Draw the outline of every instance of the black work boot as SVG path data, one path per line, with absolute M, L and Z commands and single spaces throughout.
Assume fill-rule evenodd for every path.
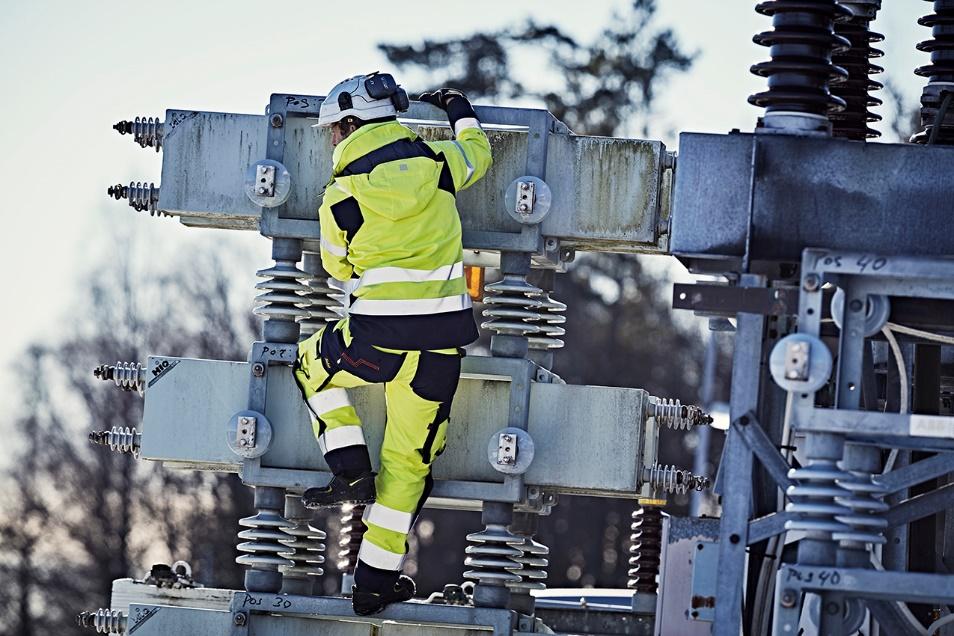
M 335 506 L 346 503 L 353 504 L 368 504 L 373 503 L 376 497 L 375 482 L 375 473 L 368 471 L 352 477 L 347 477 L 343 475 L 335 475 L 326 486 L 307 489 L 302 496 L 302 502 L 305 508 L 312 509 Z
M 390 604 L 410 600 L 414 596 L 416 589 L 414 582 L 409 576 L 401 575 L 391 588 L 383 592 L 362 591 L 356 584 L 352 588 L 352 598 L 354 614 L 361 616 L 366 616 L 376 614 L 382 611 Z

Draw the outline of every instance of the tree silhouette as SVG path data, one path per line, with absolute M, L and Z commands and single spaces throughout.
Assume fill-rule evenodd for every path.
M 154 561 L 190 560 L 197 580 L 209 585 L 241 587 L 241 570 L 234 562 L 238 519 L 250 510 L 250 492 L 235 476 L 173 471 L 87 443 L 87 431 L 139 425 L 143 401 L 134 393 L 125 393 L 92 377 L 90 370 L 100 362 L 122 360 L 145 362 L 148 353 L 242 360 L 257 329 L 249 311 L 237 311 L 230 297 L 233 270 L 220 256 L 208 255 L 173 261 L 190 264 L 192 268 L 177 267 L 148 273 L 135 267 L 134 249 L 125 243 L 80 285 L 89 292 L 57 333 L 27 349 L 20 375 L 25 396 L 22 412 L 12 424 L 22 443 L 6 475 L 9 487 L 0 516 L 0 572 L 6 582 L 4 603 L 0 608 L 0 634 L 84 634 L 73 622 L 77 612 L 107 605 L 113 579 L 133 576 L 139 579 Z

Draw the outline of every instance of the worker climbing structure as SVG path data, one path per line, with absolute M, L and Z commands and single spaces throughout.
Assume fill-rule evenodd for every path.
M 184 226 L 260 232 L 271 241 L 273 262 L 262 264 L 254 312 L 263 317 L 262 335 L 243 362 L 157 356 L 98 367 L 96 377 L 144 396 L 143 422 L 92 434 L 90 440 L 173 469 L 233 472 L 254 491 L 255 513 L 236 527 L 238 562 L 247 567 L 243 591 L 115 583 L 112 606 L 80 615 L 80 623 L 104 633 L 238 635 L 441 633 L 451 627 L 509 635 L 562 629 L 535 610 L 535 592 L 546 587 L 548 548 L 534 539 L 538 521 L 564 495 L 582 494 L 633 499 L 632 610 L 605 618 L 599 633 L 663 634 L 820 633 L 908 634 L 919 617 L 898 600 L 944 608 L 954 603 L 953 577 L 909 569 L 911 546 L 931 546 L 940 560 L 954 556 L 954 524 L 942 514 L 927 540 L 916 523 L 952 506 L 954 488 L 931 482 L 954 471 L 954 418 L 950 414 L 953 340 L 942 333 L 954 330 L 954 39 L 954 0 L 938 0 L 922 22 L 934 35 L 920 46 L 933 60 L 917 72 L 929 78 L 916 144 L 872 143 L 875 42 L 883 37 L 869 30 L 881 1 L 775 0 L 757 5 L 774 27 L 755 37 L 771 57 L 751 70 L 768 81 L 768 90 L 749 99 L 764 111 L 752 133 L 681 134 L 678 160 L 660 141 L 580 136 L 544 110 L 475 106 L 493 149 L 494 165 L 483 180 L 458 195 L 466 266 L 498 268 L 500 277 L 483 288 L 484 328 L 492 334 L 489 355 L 467 355 L 454 407 L 446 454 L 435 465 L 430 506 L 481 511 L 484 529 L 467 537 L 464 575 L 476 585 L 440 603 L 411 602 L 392 605 L 376 617 L 355 618 L 348 598 L 314 595 L 314 577 L 322 575 L 327 532 L 312 525 L 300 494 L 330 478 L 291 372 L 299 340 L 343 316 L 345 290 L 321 269 L 317 207 L 331 172 L 330 133 L 314 126 L 322 96 L 272 94 L 264 115 L 168 110 L 163 118 L 137 117 L 114 128 L 162 154 L 161 180 L 114 185 L 107 192 L 140 212 L 177 218 Z M 712 422 L 703 409 L 633 388 L 569 385 L 553 372 L 553 356 L 563 345 L 565 305 L 552 297 L 554 278 L 569 267 L 577 251 L 674 255 L 693 273 L 715 275 L 719 281 L 675 286 L 673 306 L 709 316 L 713 327 L 735 331 L 730 426 L 715 488 L 722 498 L 722 519 L 680 519 L 659 510 L 668 493 L 709 488 L 709 478 L 656 461 L 661 430 L 683 431 Z M 372 386 L 350 391 L 374 458 L 385 427 L 383 389 Z M 426 140 L 451 138 L 442 111 L 413 101 L 404 121 Z M 344 510 L 341 560 L 353 566 L 363 527 L 360 507 Z M 585 440 L 563 434 L 568 422 L 584 423 Z

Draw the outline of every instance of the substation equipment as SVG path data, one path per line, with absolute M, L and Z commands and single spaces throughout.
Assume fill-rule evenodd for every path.
M 322 97 L 274 93 L 264 115 L 168 110 L 164 118 L 141 118 L 115 126 L 142 146 L 162 151 L 161 187 L 144 181 L 111 187 L 108 194 L 139 210 L 178 218 L 185 226 L 258 231 L 271 240 L 274 264 L 258 272 L 263 333 L 244 362 L 160 357 L 99 367 L 97 376 L 145 396 L 142 426 L 93 433 L 93 440 L 172 468 L 234 472 L 254 491 L 255 515 L 242 520 L 238 561 L 247 567 L 244 590 L 175 589 L 116 581 L 112 607 L 81 615 L 80 622 L 104 633 L 232 635 L 440 633 L 451 627 L 505 634 L 548 631 L 530 593 L 545 587 L 547 548 L 533 539 L 537 521 L 562 495 L 585 494 L 648 501 L 708 484 L 705 477 L 656 462 L 659 429 L 705 425 L 704 411 L 633 388 L 568 385 L 550 370 L 563 333 L 562 304 L 550 297 L 555 277 L 579 251 L 670 254 L 708 281 L 674 287 L 673 305 L 710 318 L 710 328 L 734 332 L 729 430 L 716 484 L 722 505 L 721 519 L 680 519 L 640 504 L 634 513 L 632 611 L 600 617 L 599 633 L 669 634 L 917 634 L 954 606 L 954 520 L 944 512 L 954 501 L 954 420 L 952 416 L 954 290 L 954 0 L 934 0 L 932 13 L 918 20 L 933 32 L 918 48 L 931 54 L 922 101 L 921 130 L 908 145 L 871 142 L 878 35 L 870 29 L 881 1 L 775 0 L 756 5 L 774 26 L 754 39 L 769 48 L 770 60 L 752 67 L 769 88 L 749 101 L 764 110 L 753 133 L 681 134 L 678 159 L 659 141 L 577 136 L 545 110 L 476 106 L 493 147 L 494 165 L 482 182 L 458 194 L 467 264 L 500 268 L 501 279 L 485 286 L 485 329 L 492 333 L 490 355 L 465 357 L 445 456 L 434 464 L 435 487 L 428 505 L 481 510 L 485 530 L 468 536 L 465 576 L 477 585 L 459 604 L 414 602 L 394 605 L 372 619 L 353 617 L 348 598 L 313 596 L 313 578 L 322 572 L 325 532 L 310 525 L 299 495 L 329 478 L 291 372 L 298 340 L 340 317 L 343 292 L 320 267 L 316 210 L 332 167 L 329 134 L 313 126 Z M 373 386 L 352 391 L 374 458 L 384 429 L 383 390 Z M 425 139 L 450 138 L 440 110 L 413 102 L 405 120 Z M 361 532 L 360 509 L 345 512 L 342 560 L 353 564 Z

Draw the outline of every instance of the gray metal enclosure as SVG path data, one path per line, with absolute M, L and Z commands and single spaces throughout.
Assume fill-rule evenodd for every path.
M 465 357 L 446 452 L 435 465 L 431 505 L 481 511 L 482 530 L 468 536 L 465 577 L 476 582 L 471 594 L 453 587 L 427 602 L 396 603 L 374 619 L 356 618 L 346 598 L 314 596 L 313 579 L 322 572 L 325 532 L 311 526 L 300 493 L 329 478 L 291 372 L 299 339 L 344 316 L 347 290 L 320 267 L 316 210 L 331 173 L 330 139 L 314 125 L 322 97 L 274 94 L 264 115 L 168 110 L 162 123 L 124 122 L 141 144 L 163 147 L 162 183 L 110 188 L 137 210 L 175 215 L 186 226 L 259 231 L 272 241 L 274 263 L 261 271 L 256 312 L 265 318 L 261 341 L 253 343 L 247 361 L 193 360 L 154 355 L 146 362 L 101 367 L 96 374 L 146 398 L 142 427 L 93 434 L 97 441 L 171 468 L 236 472 L 255 492 L 255 514 L 242 520 L 238 561 L 247 567 L 244 590 L 168 590 L 117 580 L 112 608 L 81 618 L 104 633 L 254 635 L 486 632 L 502 635 L 550 632 L 532 592 L 545 589 L 548 548 L 534 540 L 538 521 L 563 495 L 584 494 L 635 499 L 627 607 L 591 607 L 581 594 L 562 615 L 571 633 L 872 636 L 954 632 L 954 581 L 948 570 L 954 556 L 954 218 L 954 0 L 933 0 L 935 13 L 921 19 L 934 38 L 919 45 L 933 60 L 917 72 L 929 79 L 922 96 L 921 129 L 908 144 L 869 144 L 876 34 L 868 29 L 880 6 L 879 0 L 775 0 L 757 5 L 773 28 L 756 36 L 771 59 L 751 67 L 769 86 L 749 101 L 764 111 L 752 133 L 682 133 L 678 159 L 658 141 L 577 136 L 545 110 L 477 106 L 495 158 L 484 180 L 457 195 L 468 262 L 497 265 L 502 279 L 483 287 L 491 351 Z M 710 320 L 710 329 L 732 332 L 730 422 L 715 487 L 722 507 L 719 519 L 682 519 L 663 515 L 667 494 L 706 489 L 709 478 L 656 462 L 661 428 L 688 429 L 713 422 L 701 409 L 631 388 L 568 385 L 551 370 L 564 333 L 563 304 L 552 297 L 555 274 L 565 271 L 577 251 L 672 254 L 691 271 L 716 278 L 674 287 L 673 304 Z M 386 425 L 383 391 L 374 386 L 352 392 L 374 456 Z M 451 138 L 441 111 L 413 102 L 404 121 L 426 140 Z M 353 568 L 363 528 L 359 509 L 344 513 L 339 540 L 345 565 Z

